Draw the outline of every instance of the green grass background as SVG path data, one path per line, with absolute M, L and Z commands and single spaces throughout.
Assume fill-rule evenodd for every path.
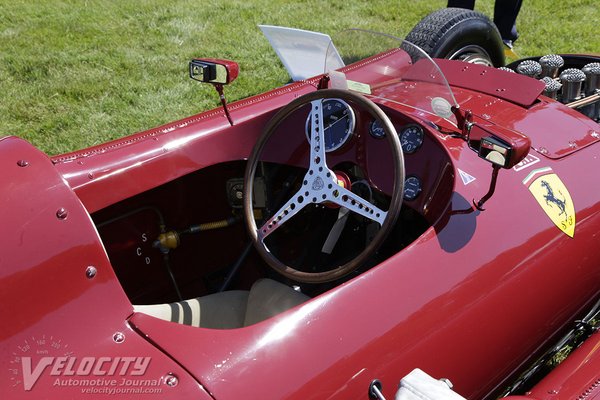
M 218 106 L 218 98 L 213 88 L 193 82 L 187 76 L 187 61 L 194 57 L 218 57 L 236 60 L 240 65 L 240 77 L 226 89 L 228 100 L 233 101 L 285 84 L 290 79 L 257 26 L 261 24 L 282 25 L 332 34 L 343 29 L 355 27 L 379 31 L 403 37 L 428 13 L 445 6 L 445 1 L 436 0 L 390 1 L 317 1 L 245 0 L 241 1 L 89 0 L 0 0 L 0 135 L 16 135 L 25 138 L 49 154 L 57 154 L 97 144 L 175 120 Z M 600 52 L 600 8 L 597 0 L 525 0 L 517 22 L 521 36 L 515 49 L 522 57 L 557 52 Z M 493 12 L 493 0 L 478 0 L 475 8 L 491 16 Z

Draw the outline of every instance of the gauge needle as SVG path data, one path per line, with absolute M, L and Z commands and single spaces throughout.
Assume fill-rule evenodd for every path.
M 334 125 L 338 123 L 338 122 L 342 120 L 347 119 L 347 116 L 344 116 L 338 119 L 337 120 L 326 127 L 324 129 L 326 130 L 330 128 Z

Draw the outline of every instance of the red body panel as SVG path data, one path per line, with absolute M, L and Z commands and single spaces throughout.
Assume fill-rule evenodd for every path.
M 540 81 L 522 75 L 516 74 L 508 77 L 504 74 L 510 73 L 493 68 L 477 64 L 459 63 L 444 59 L 435 60 L 444 73 L 445 76 L 451 86 L 465 88 L 473 90 L 507 101 L 526 107 L 531 106 L 538 98 L 544 88 L 544 84 Z
M 381 379 L 386 396 L 393 396 L 398 380 L 417 366 L 433 376 L 450 378 L 457 392 L 470 399 L 491 397 L 529 362 L 600 294 L 600 253 L 591 250 L 599 246 L 600 210 L 597 137 L 591 136 L 600 126 L 555 102 L 540 97 L 529 109 L 513 103 L 529 103 L 530 95 L 501 100 L 484 94 L 493 89 L 490 82 L 474 86 L 480 91 L 456 88 L 454 92 L 462 107 L 473 110 L 477 118 L 527 134 L 539 156 L 536 166 L 500 171 L 495 195 L 486 204 L 486 211 L 473 211 L 472 203 L 487 193 L 492 169 L 460 139 L 432 130 L 428 140 L 434 140 L 448 162 L 439 174 L 453 190 L 445 211 L 419 239 L 378 266 L 298 307 L 259 324 L 234 330 L 210 330 L 171 323 L 134 313 L 115 276 L 88 215 L 210 165 L 247 158 L 262 129 L 274 112 L 292 99 L 314 89 L 314 81 L 291 85 L 229 106 L 235 125 L 230 127 L 222 110 L 214 110 L 106 145 L 54 158 L 55 170 L 43 155 L 16 139 L 0 140 L 3 172 L 0 184 L 14 194 L 3 210 L 4 245 L 21 250 L 1 255 L 2 315 L 14 315 L 10 310 L 21 308 L 29 310 L 12 324 L 1 326 L 2 349 L 5 354 L 30 337 L 40 335 L 59 337 L 77 354 L 99 356 L 150 356 L 152 377 L 162 378 L 171 371 L 180 377 L 178 387 L 163 387 L 165 395 L 226 398 L 365 399 L 370 381 Z M 561 178 L 573 199 L 577 220 L 573 239 L 554 226 L 523 182 L 533 169 L 547 167 Z M 377 69 L 368 65 L 347 71 L 352 80 L 368 81 L 369 68 Z M 417 120 L 427 117 L 389 101 L 384 105 Z M 90 280 L 84 273 L 88 264 L 98 267 L 98 276 Z M 111 338 L 120 330 L 128 338 L 118 346 Z M 70 211 L 66 220 L 58 220 L 55 211 L 62 207 Z M 29 395 L 20 388 L 9 388 L 11 397 Z M 17 167 L 17 159 L 30 158 L 28 167 Z M 24 285 L 35 288 L 29 297 L 24 296 Z M 407 167 L 423 159 L 407 157 Z M 463 184 L 461 173 L 475 178 Z M 76 394 L 72 388 L 59 397 Z M 50 378 L 38 384 L 52 385 Z M 526 89 L 536 92 L 538 84 Z M 467 78 L 477 80 L 477 72 Z M 560 128 L 560 135 L 549 132 Z
M 140 385 L 122 384 L 123 380 L 141 378 L 130 374 L 131 369 L 122 370 L 119 359 L 127 357 L 149 357 L 150 361 L 143 379 L 154 380 L 153 384 L 142 389 L 159 390 L 161 395 L 168 398 L 210 398 L 197 381 L 175 362 L 135 332 L 127 322 L 127 318 L 132 312 L 132 308 L 115 276 L 99 238 L 87 212 L 45 155 L 20 139 L 8 137 L 0 140 L 0 166 L 3 172 L 0 176 L 0 184 L 7 196 L 0 211 L 2 225 L 2 254 L 0 258 L 0 311 L 4 321 L 0 326 L 0 344 L 3 366 L 0 370 L 1 393 L 3 399 L 30 398 L 40 399 L 40 393 L 66 398 L 81 398 L 86 395 L 81 386 L 69 386 L 69 378 L 114 380 L 115 384 L 95 385 L 94 388 L 126 389 Z M 86 357 L 106 357 L 102 370 L 97 373 L 52 375 L 50 371 L 58 362 L 57 357 L 74 356 L 80 365 Z M 176 387 L 169 387 L 163 382 L 168 373 L 174 373 L 180 381 Z M 24 376 L 23 359 L 31 360 L 31 376 Z M 93 278 L 87 278 L 86 271 L 91 265 L 98 271 Z M 52 361 L 37 378 L 36 368 L 45 366 L 43 359 Z M 101 392 L 94 394 L 100 398 L 114 398 L 114 394 Z M 112 337 L 121 332 L 124 341 L 117 343 Z M 115 359 L 119 367 L 112 373 L 108 373 Z
M 562 399 L 596 399 L 600 397 L 600 335 L 596 333 L 554 370 L 532 389 L 528 396 L 535 399 L 551 399 L 555 400 Z

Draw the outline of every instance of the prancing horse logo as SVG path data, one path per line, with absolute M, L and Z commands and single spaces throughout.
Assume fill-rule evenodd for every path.
M 523 180 L 523 184 L 526 185 L 533 196 L 544 212 L 556 226 L 564 233 L 572 238 L 574 237 L 576 222 L 576 216 L 574 202 L 570 194 L 568 189 L 556 173 L 552 173 L 551 167 L 545 167 L 531 171 L 529 175 Z
M 562 198 L 562 200 L 556 197 L 552 188 L 548 182 L 544 180 L 541 181 L 541 186 L 546 189 L 547 193 L 544 196 L 547 205 L 551 206 L 551 208 L 553 203 L 558 207 L 560 211 L 559 216 L 564 215 L 566 220 L 567 218 L 565 197 L 559 189 L 558 192 Z

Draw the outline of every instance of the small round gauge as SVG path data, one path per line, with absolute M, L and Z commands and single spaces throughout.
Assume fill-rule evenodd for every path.
M 403 128 L 400 134 L 400 140 L 403 151 L 408 154 L 412 154 L 420 148 L 423 143 L 424 134 L 422 128 L 418 125 L 411 124 Z
M 369 132 L 371 136 L 377 139 L 380 139 L 385 137 L 385 131 L 380 121 L 378 120 L 372 120 L 369 126 Z
M 324 134 L 325 151 L 328 152 L 334 151 L 340 148 L 352 137 L 356 121 L 354 112 L 350 106 L 344 101 L 340 99 L 325 99 L 322 103 Z M 306 135 L 310 143 L 311 117 L 309 116 L 306 122 Z
M 418 197 L 422 190 L 422 186 L 421 182 L 419 178 L 413 175 L 406 177 L 404 184 L 404 194 L 403 196 L 405 200 L 410 201 L 414 200 Z

